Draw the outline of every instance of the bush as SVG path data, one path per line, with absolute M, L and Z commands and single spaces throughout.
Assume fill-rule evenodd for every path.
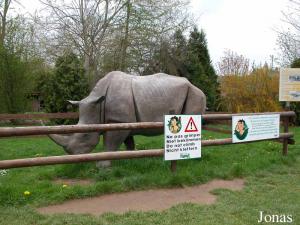
M 262 112 L 281 111 L 282 109 L 278 98 L 279 92 L 279 72 L 270 70 L 267 67 L 256 69 L 249 75 L 237 76 L 232 75 L 220 77 L 221 102 L 221 106 L 222 110 L 223 110 L 235 113 L 244 112 Z
M 39 86 L 44 103 L 45 110 L 52 113 L 57 112 L 65 112 L 70 111 L 67 100 L 80 100 L 85 97 L 88 93 L 88 82 L 84 74 L 84 70 L 82 64 L 78 58 L 74 53 L 67 53 L 62 56 L 57 58 L 54 71 L 46 76 L 42 77 Z M 61 123 L 66 121 L 60 121 Z

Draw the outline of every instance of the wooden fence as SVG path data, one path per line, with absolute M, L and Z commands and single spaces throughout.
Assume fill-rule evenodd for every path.
M 163 156 L 164 152 L 164 149 L 154 149 L 150 150 L 106 152 L 75 155 L 54 156 L 48 157 L 43 157 L 8 160 L 4 160 L 0 161 L 0 169 L 37 166 L 46 165 L 61 164 L 85 162 L 104 160 L 126 159 Z M 80 133 L 105 131 L 120 130 L 149 129 L 159 129 L 163 130 L 163 122 L 143 122 L 141 123 L 126 123 L 104 124 L 73 125 L 55 126 L 18 127 L 8 127 L 0 128 L 0 137 L 22 136 L 48 134 L 57 134 Z M 277 112 L 283 122 L 283 131 L 277 139 L 271 139 L 274 140 L 281 141 L 283 145 L 283 154 L 286 155 L 288 151 L 288 144 L 293 144 L 293 134 L 289 132 L 289 119 L 295 116 L 294 111 L 288 111 L 286 112 Z M 244 114 L 212 114 L 202 115 L 203 121 L 226 120 L 231 120 L 233 115 L 263 115 L 274 114 L 272 113 L 248 113 Z M 224 138 L 226 139 L 202 140 L 202 146 L 211 146 L 232 144 L 232 138 Z M 176 171 L 176 161 L 172 161 L 171 165 L 172 171 Z M 241 143 L 233 143 L 236 144 L 243 144 Z
M 39 120 L 58 119 L 74 119 L 78 118 L 78 113 L 76 112 L 69 112 L 67 113 L 37 113 L 19 114 L 0 114 L 0 121 L 3 120 L 18 120 L 16 119 L 25 120 Z

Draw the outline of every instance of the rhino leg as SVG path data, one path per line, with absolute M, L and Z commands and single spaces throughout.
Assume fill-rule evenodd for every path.
M 105 151 L 114 151 L 118 150 L 118 149 L 122 143 L 126 140 L 130 133 L 130 131 L 123 130 L 125 131 L 108 131 L 104 133 L 104 145 Z M 101 161 L 97 162 L 97 167 L 110 167 L 111 165 L 111 161 L 109 160 L 104 160 L 106 161 Z
M 129 150 L 135 150 L 135 144 L 133 136 L 128 136 L 125 140 L 124 142 L 126 146 L 126 149 Z

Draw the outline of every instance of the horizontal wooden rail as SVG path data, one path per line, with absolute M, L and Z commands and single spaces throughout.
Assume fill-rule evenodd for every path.
M 231 120 L 232 118 L 232 116 L 244 116 L 261 115 L 278 114 L 281 116 L 279 117 L 294 117 L 296 115 L 294 111 L 286 111 L 282 112 L 272 112 L 254 113 L 247 113 L 229 114 L 209 114 L 203 115 L 203 119 L 206 120 Z
M 39 119 L 45 120 L 50 119 L 74 119 L 78 118 L 79 115 L 78 112 L 68 112 L 66 113 L 41 113 L 15 114 L 0 114 L 0 121 L 3 120 L 24 119 L 32 120 Z
M 154 157 L 159 157 L 164 155 L 164 149 L 157 149 L 155 150 L 149 150 L 127 151 L 121 151 L 109 152 L 95 153 L 75 155 L 52 156 L 48 157 L 41 157 L 21 159 L 8 160 L 4 160 L 0 161 L 0 169 L 16 168 L 23 167 L 41 166 L 46 165 L 63 164 L 76 163 L 96 161 L 106 160 L 129 159 L 137 158 Z M 219 145 L 232 144 L 232 138 L 225 138 L 227 139 L 205 140 L 202 141 L 202 146 L 214 146 Z M 281 133 L 278 139 L 290 138 L 293 137 L 293 133 Z M 242 144 L 246 142 L 242 142 L 240 143 L 234 143 L 237 144 Z
M 19 136 L 35 135 L 56 134 L 82 133 L 91 132 L 107 131 L 116 130 L 121 130 L 144 129 L 163 129 L 163 122 L 143 122 L 141 123 L 127 123 L 105 124 L 97 124 L 75 125 L 49 126 L 45 126 L 23 127 L 10 127 L 0 128 L 0 137 Z
M 75 119 L 79 117 L 79 116 L 78 112 L 69 112 L 65 113 L 41 113 L 11 114 L 0 114 L 0 121 L 2 120 L 23 119 L 43 119 L 41 120 L 50 119 Z M 213 119 L 224 120 L 230 119 L 232 115 L 259 115 L 270 114 L 268 113 L 249 113 L 233 114 L 221 112 L 208 112 L 204 115 L 205 119 L 209 120 Z M 282 116 L 294 116 L 294 112 L 290 111 L 286 111 L 288 112 L 271 112 L 274 113 L 278 113 Z
M 163 122 L 140 122 L 138 123 L 126 123 L 104 124 L 96 124 L 74 125 L 52 126 L 45 126 L 23 127 L 10 127 L 0 128 L 0 137 L 21 136 L 35 135 L 58 134 L 80 133 L 93 132 L 105 131 L 118 130 L 122 130 L 145 129 L 163 129 Z M 223 120 L 227 120 L 231 119 L 233 115 L 263 115 L 274 114 L 272 113 L 258 113 L 250 114 L 222 114 L 212 115 L 214 114 L 207 115 L 203 115 L 203 120 L 216 120 L 220 119 Z M 286 112 L 278 112 L 281 117 L 291 117 L 296 115 L 293 111 L 288 111 Z

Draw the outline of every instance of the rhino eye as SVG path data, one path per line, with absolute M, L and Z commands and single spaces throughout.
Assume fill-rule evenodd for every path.
M 83 138 L 89 138 L 89 133 L 84 133 Z

